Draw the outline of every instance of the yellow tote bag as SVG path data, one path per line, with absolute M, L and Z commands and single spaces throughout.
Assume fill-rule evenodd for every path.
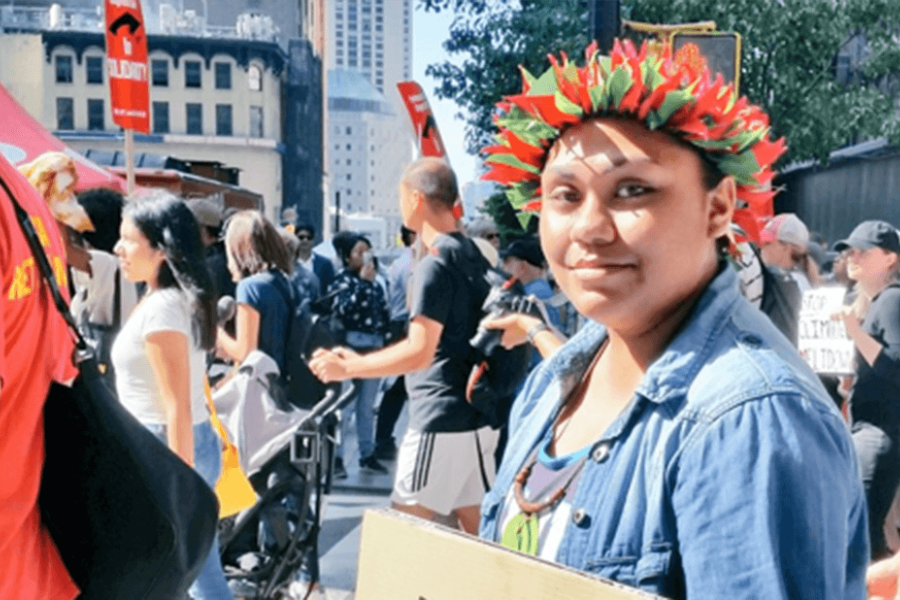
M 254 505 L 257 499 L 256 495 L 246 475 L 240 467 L 237 447 L 229 440 L 227 432 L 218 417 L 212 399 L 211 391 L 208 380 L 204 380 L 206 398 L 211 417 L 211 423 L 222 439 L 224 444 L 222 459 L 222 472 L 216 485 L 215 490 L 220 506 L 219 518 L 225 518 L 236 514 Z

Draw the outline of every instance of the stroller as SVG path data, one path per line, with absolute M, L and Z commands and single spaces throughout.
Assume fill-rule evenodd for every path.
M 219 531 L 220 553 L 225 574 L 234 595 L 252 600 L 287 598 L 290 585 L 300 575 L 310 587 L 318 580 L 318 536 L 321 522 L 322 496 L 329 492 L 334 441 L 334 413 L 352 398 L 352 387 L 339 395 L 336 386 L 329 387 L 322 398 L 308 410 L 277 405 L 268 391 L 278 373 L 277 364 L 263 352 L 254 351 L 240 366 L 235 377 L 215 393 L 213 398 L 222 421 L 239 450 L 241 465 L 258 496 L 256 504 L 235 516 L 220 520 Z

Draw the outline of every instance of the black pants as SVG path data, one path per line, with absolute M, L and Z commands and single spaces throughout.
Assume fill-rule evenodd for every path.
M 873 560 L 885 558 L 890 554 L 884 535 L 884 523 L 893 501 L 900 479 L 900 441 L 894 428 L 890 428 L 890 434 L 884 429 L 867 422 L 855 422 L 852 428 L 852 436 L 860 462 L 862 479 L 864 484 L 868 508 L 871 555 Z
M 375 438 L 376 448 L 394 447 L 393 431 L 407 397 L 404 376 L 399 376 L 393 385 L 384 392 L 377 415 Z

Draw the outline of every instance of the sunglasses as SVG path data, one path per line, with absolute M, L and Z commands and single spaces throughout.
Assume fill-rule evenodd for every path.
M 497 233 L 488 233 L 484 235 L 483 236 L 484 239 L 489 240 L 499 239 L 499 234 Z
M 298 240 L 303 241 L 308 241 L 312 239 L 312 237 L 306 234 L 299 234 L 296 236 Z

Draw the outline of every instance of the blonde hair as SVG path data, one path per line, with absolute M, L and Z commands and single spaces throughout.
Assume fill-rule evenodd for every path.
M 860 285 L 856 283 L 854 290 L 856 297 L 851 305 L 851 308 L 854 314 L 859 321 L 864 320 L 867 314 L 873 298 L 866 293 Z M 893 253 L 897 257 L 891 269 L 887 274 L 884 282 L 885 286 L 896 283 L 900 283 L 900 255 Z

